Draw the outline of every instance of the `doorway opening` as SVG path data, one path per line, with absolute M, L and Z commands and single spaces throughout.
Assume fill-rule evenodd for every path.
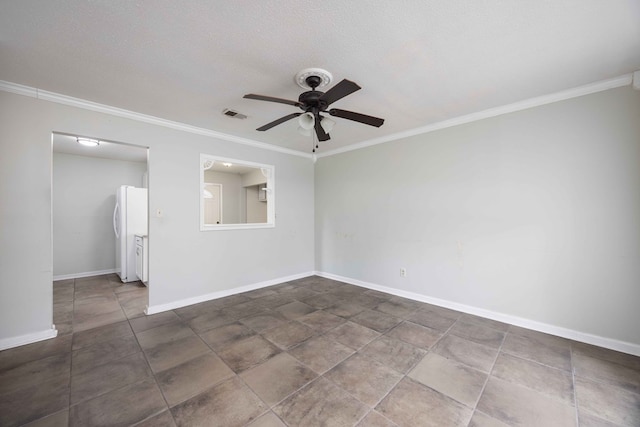
M 53 288 L 53 322 L 60 336 L 141 316 L 148 305 L 148 151 L 146 147 L 78 135 L 54 132 L 52 136 L 52 196 Z

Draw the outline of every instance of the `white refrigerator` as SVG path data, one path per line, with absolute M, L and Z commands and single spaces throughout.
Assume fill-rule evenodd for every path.
M 148 216 L 147 189 L 130 186 L 120 186 L 116 192 L 116 203 L 113 216 L 113 224 L 116 241 L 116 271 L 122 282 L 130 282 L 138 280 L 136 273 L 136 248 L 135 235 L 146 236 Z

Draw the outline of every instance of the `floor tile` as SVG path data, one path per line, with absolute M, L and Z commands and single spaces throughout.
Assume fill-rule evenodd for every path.
M 286 317 L 275 311 L 270 312 L 265 312 L 252 316 L 240 319 L 239 322 L 243 324 L 256 332 L 260 332 L 274 328 L 283 324 L 288 321 Z
M 374 410 L 372 410 L 362 419 L 360 423 L 358 423 L 356 427 L 397 427 L 397 425 L 389 420 L 379 413 Z
M 367 309 L 371 309 L 380 304 L 390 299 L 392 297 L 389 295 L 380 293 L 376 293 L 376 291 L 371 291 L 374 293 L 369 293 L 369 291 L 365 291 L 367 292 L 354 296 L 351 300 L 352 302 L 359 305 L 364 307 Z M 385 296 L 379 296 L 383 294 Z
M 406 318 L 418 309 L 414 306 L 411 306 L 397 301 L 391 300 L 385 301 L 375 307 L 374 310 L 378 311 L 400 318 Z
M 587 413 L 583 411 L 579 411 L 578 418 L 580 427 L 620 427 L 620 424 L 616 424 L 602 419 L 591 414 Z
M 144 349 L 149 349 L 158 345 L 185 338 L 195 336 L 194 332 L 187 325 L 180 323 L 171 323 L 136 333 L 137 338 L 141 347 Z
M 145 311 L 148 305 L 148 301 L 147 297 L 143 297 L 120 302 L 123 311 L 127 319 L 133 319 L 145 316 Z
M 289 351 L 290 354 L 312 369 L 318 374 L 322 374 L 355 352 L 354 350 L 339 343 L 322 336 L 308 340 Z
M 486 318 L 474 315 L 468 314 L 462 314 L 460 320 L 464 322 L 473 323 L 478 325 L 487 327 L 503 332 L 507 332 L 510 328 L 509 324 Z
M 150 417 L 143 421 L 139 423 L 135 424 L 135 427 L 176 427 L 176 425 L 171 414 L 169 410 L 166 410 L 158 414 Z
M 386 333 L 387 336 L 398 339 L 423 349 L 427 350 L 435 344 L 441 336 L 442 332 L 410 322 L 404 321 L 395 327 L 390 331 Z
M 37 385 L 44 382 L 55 380 L 68 380 L 70 375 L 71 353 L 59 353 L 48 357 L 28 362 L 0 372 L 0 395 L 8 393 L 13 393 L 21 389 Z
M 307 427 L 324 426 L 354 426 L 367 412 L 369 408 L 328 380 L 323 378 L 319 378 L 291 396 L 274 408 L 274 412 L 290 426 L 303 426 Z
M 501 351 L 511 354 L 543 364 L 568 371 L 571 371 L 571 354 L 569 344 L 567 343 L 563 345 L 545 340 L 538 339 L 532 336 L 525 336 L 509 332 L 506 337 Z
M 184 338 L 158 344 L 152 347 L 143 350 L 154 373 L 160 372 L 183 363 L 189 360 L 211 351 L 209 348 L 197 335 L 193 334 Z
M 305 325 L 295 321 L 292 321 L 282 325 L 268 330 L 262 333 L 263 337 L 264 337 L 282 349 L 288 349 L 297 345 L 303 342 L 316 334 L 314 330 Z
M 99 342 L 91 346 L 74 351 L 72 355 L 72 374 L 78 374 L 98 366 L 141 351 L 140 347 L 135 336 L 125 336 L 106 341 Z
M 402 373 L 406 373 L 418 363 L 425 355 L 426 351 L 415 347 L 404 342 L 385 336 L 381 336 L 360 350 L 361 353 L 370 357 Z
M 481 412 L 476 410 L 473 415 L 468 427 L 510 427 L 509 425 L 504 423 Z
M 295 301 L 290 303 L 280 306 L 273 310 L 278 312 L 288 319 L 293 320 L 306 315 L 317 310 L 313 307 L 298 301 Z
M 4 427 L 18 426 L 31 421 L 39 419 L 47 415 L 63 410 L 69 406 L 69 377 L 60 376 L 50 380 L 33 384 L 16 389 L 14 391 L 0 394 L 0 425 Z
M 247 427 L 287 427 L 280 419 L 279 417 L 272 412 L 268 412 L 261 416 L 254 421 L 247 425 Z
M 626 426 L 640 426 L 640 395 L 624 389 L 607 384 L 600 383 L 577 377 L 575 380 L 577 404 L 581 413 L 598 417 L 610 422 Z
M 254 331 L 239 323 L 234 323 L 210 330 L 200 334 L 201 338 L 212 348 L 216 351 L 219 351 L 232 344 L 257 334 Z
M 137 353 L 132 355 L 101 365 L 82 373 L 72 375 L 71 380 L 71 395 L 70 397 L 72 405 L 77 403 L 100 395 L 132 383 L 138 382 L 152 377 L 149 367 L 142 353 Z
M 252 316 L 259 314 L 265 311 L 265 309 L 258 301 L 250 300 L 242 303 L 230 306 L 226 306 L 220 310 L 225 315 L 232 317 L 236 319 Z
M 570 426 L 574 426 L 576 422 L 576 415 L 575 408 L 537 392 L 528 388 L 491 377 L 488 382 L 477 406 L 479 410 L 492 417 L 510 425 Z
M 474 408 L 486 381 L 488 375 L 472 368 L 454 362 L 434 353 L 430 353 L 424 357 L 408 375 L 411 378 L 471 408 Z
M 141 332 L 161 326 L 176 323 L 181 323 L 181 319 L 172 311 L 168 311 L 146 316 L 137 318 L 129 320 L 132 330 L 137 333 Z
M 455 322 L 459 316 L 447 316 L 428 310 L 419 310 L 410 315 L 407 319 L 408 320 L 414 323 L 444 332 L 448 330 Z
M 111 340 L 110 339 L 127 336 L 133 336 L 133 332 L 128 321 L 123 321 L 121 322 L 115 323 L 108 325 L 81 332 L 74 332 L 73 339 L 72 350 L 77 350 L 81 348 L 91 346 L 99 342 Z
M 268 409 L 264 403 L 238 378 L 234 377 L 172 408 L 171 411 L 178 426 L 241 427 L 258 417 Z
M 279 293 L 274 294 L 276 295 L 271 295 L 262 297 L 255 300 L 256 304 L 261 307 L 270 309 L 274 310 L 285 305 L 295 301 L 294 299 Z
M 261 364 L 243 372 L 240 376 L 249 387 L 270 407 L 276 404 L 292 393 L 299 389 L 313 379 L 317 377 L 317 374 L 303 365 L 297 360 L 288 354 L 284 353 L 280 353 Z
M 255 335 L 229 345 L 218 352 L 218 354 L 229 366 L 234 372 L 238 373 L 257 365 L 274 356 L 282 351 L 259 335 Z
M 547 396 L 558 400 L 570 405 L 574 406 L 573 380 L 571 376 L 568 372 L 536 363 L 507 354 L 502 353 L 498 357 L 492 372 L 492 375 L 503 380 L 530 388 Z
M 598 359 L 616 363 L 623 366 L 639 371 L 640 371 L 640 357 L 608 349 L 574 341 L 575 342 L 571 342 L 572 350 L 573 354 L 583 355 Z
M 94 308 L 89 308 L 88 313 L 82 314 L 74 313 L 73 328 L 74 331 L 82 331 L 92 329 L 97 327 L 122 321 L 127 319 L 119 304 L 116 302 L 118 308 L 110 312 L 100 313 L 92 313 Z
M 346 302 L 340 302 L 324 309 L 327 312 L 331 314 L 345 318 L 349 318 L 367 309 L 360 305 L 354 303 Z
M 224 380 L 228 379 L 234 376 L 233 371 L 217 356 L 209 352 L 174 367 L 161 372 L 155 376 L 169 406 L 173 406 L 192 397 Z
M 203 314 L 201 314 L 191 319 L 186 323 L 197 333 L 204 332 L 227 324 L 234 323 L 237 318 L 233 316 L 222 313 L 222 311 L 214 311 Z
M 63 336 L 17 347 L 6 350 L 0 351 L 0 372 L 10 369 L 22 364 L 57 354 L 71 351 L 72 336 Z
M 376 338 L 380 336 L 380 333 L 356 323 L 349 321 L 338 326 L 325 334 L 326 337 L 357 350 L 364 346 Z
M 373 407 L 402 379 L 403 375 L 396 371 L 366 356 L 356 354 L 339 364 L 324 375 L 324 377 L 332 381 L 362 402 Z
M 317 293 L 309 297 L 302 299 L 302 302 L 313 307 L 317 309 L 323 309 L 331 306 L 337 303 L 341 302 L 341 298 L 338 296 L 330 294 L 317 294 Z
M 67 408 L 55 413 L 31 422 L 25 425 L 25 427 L 64 427 L 68 426 L 69 411 Z
M 494 363 L 496 357 L 498 353 L 497 349 L 488 347 L 453 335 L 445 335 L 431 351 L 435 353 L 459 363 L 464 364 L 473 368 L 486 372 L 490 371 Z
M 471 417 L 472 411 L 463 405 L 431 389 L 405 377 L 376 408 L 376 410 L 399 426 L 417 427 L 466 426 Z
M 640 393 L 640 370 L 635 370 L 613 362 L 594 358 L 579 353 L 572 356 L 572 362 L 575 375 L 584 378 L 617 386 L 636 393 Z
M 70 426 L 96 426 L 100 425 L 117 426 L 125 426 L 132 425 L 162 411 L 166 405 L 161 393 L 153 379 L 148 379 L 118 389 L 71 407 L 70 412 Z
M 345 322 L 345 319 L 326 312 L 322 310 L 318 310 L 297 319 L 299 321 L 303 323 L 313 329 L 319 333 L 323 333 L 328 331 Z
M 449 333 L 492 348 L 498 348 L 501 346 L 505 336 L 505 333 L 488 327 L 469 322 L 459 320 L 450 328 Z
M 403 319 L 373 310 L 366 310 L 354 316 L 350 319 L 351 321 L 362 325 L 378 332 L 385 332 L 400 323 Z

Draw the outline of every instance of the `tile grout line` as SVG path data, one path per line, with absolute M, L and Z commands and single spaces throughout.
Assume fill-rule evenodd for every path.
M 570 356 L 571 376 L 572 380 L 573 390 L 573 396 L 575 411 L 576 426 L 580 426 L 579 408 L 578 403 L 577 394 L 577 390 L 575 378 L 575 372 L 573 356 L 573 344 L 569 342 Z
M 498 358 L 502 352 L 502 348 L 506 340 L 509 333 L 509 328 L 505 332 L 504 336 L 494 358 L 492 365 L 488 373 L 487 377 L 479 394 L 475 404 L 473 408 L 471 419 L 470 419 L 468 424 L 470 423 L 477 409 L 478 404 L 481 399 L 484 392 L 489 381 L 491 377 L 496 364 Z
M 142 346 L 139 341 L 138 337 L 131 324 L 131 319 L 127 319 L 127 321 L 134 337 L 146 362 L 156 386 L 160 392 L 163 399 L 165 402 L 166 408 L 175 424 L 175 419 L 172 412 L 171 413 L 171 408 L 159 384 L 155 373 L 152 368 L 145 352 Z M 140 423 L 164 412 L 164 410 L 151 415 L 143 420 L 139 420 L 136 424 L 140 424 Z

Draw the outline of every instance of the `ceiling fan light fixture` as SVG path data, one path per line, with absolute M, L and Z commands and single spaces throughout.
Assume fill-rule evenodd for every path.
M 305 112 L 307 113 L 302 114 L 298 119 L 299 126 L 304 129 L 309 130 L 310 130 L 314 127 L 315 123 L 315 119 L 313 114 L 309 112 Z
M 77 142 L 82 145 L 84 146 L 91 147 L 95 147 L 99 145 L 101 141 L 94 139 L 80 137 L 76 137 Z
M 327 117 L 322 117 L 320 123 L 320 124 L 323 129 L 327 134 L 330 133 L 333 128 L 336 122 L 332 120 Z
M 311 129 L 307 129 L 300 126 L 298 126 L 298 132 L 302 135 L 307 137 L 311 136 Z

